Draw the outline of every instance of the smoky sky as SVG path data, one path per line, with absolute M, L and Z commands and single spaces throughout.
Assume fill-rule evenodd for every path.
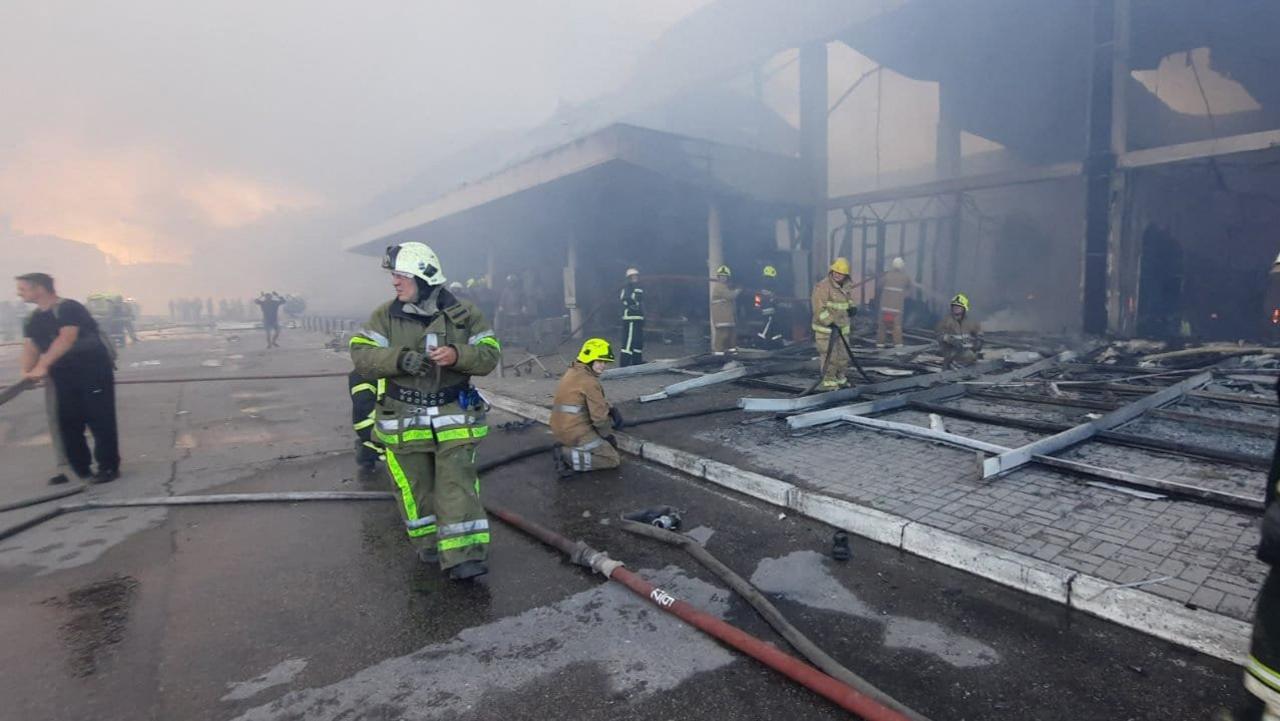
M 20 233 L 55 235 L 94 244 L 127 262 L 187 261 L 190 248 L 272 242 L 291 235 L 289 216 L 301 219 L 296 233 L 323 233 L 325 215 L 357 212 L 369 199 L 431 169 L 431 163 L 495 132 L 533 128 L 563 103 L 579 103 L 622 86 L 639 53 L 663 31 L 706 0 L 435 2 L 332 2 L 320 0 L 116 1 L 9 0 L 0 23 L 0 94 L 0 211 Z

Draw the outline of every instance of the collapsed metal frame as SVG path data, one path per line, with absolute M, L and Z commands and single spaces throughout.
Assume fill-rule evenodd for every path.
M 1011 448 L 947 432 L 900 422 L 871 418 L 870 414 L 961 397 L 969 393 L 969 387 L 962 382 L 939 386 L 916 392 L 792 416 L 786 420 L 792 430 L 840 422 L 942 443 L 978 452 L 976 474 L 982 479 L 993 479 L 1031 462 L 1126 486 L 1213 502 L 1226 506 L 1256 511 L 1263 509 L 1262 498 L 1151 477 L 1050 455 L 1083 442 L 1131 421 L 1156 408 L 1174 403 L 1212 380 L 1212 372 L 1206 371 L 1118 407 L 1103 416 L 1017 448 Z M 1031 377 L 1056 366 L 1065 359 L 1060 356 L 1041 361 L 995 378 L 989 382 L 1003 382 Z

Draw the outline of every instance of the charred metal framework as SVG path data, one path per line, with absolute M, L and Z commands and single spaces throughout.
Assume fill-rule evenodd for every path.
M 1053 326 L 1126 337 L 1151 332 L 1225 338 L 1257 336 L 1251 308 L 1263 304 L 1247 286 L 1261 285 L 1277 249 L 1261 229 L 1280 215 L 1280 198 L 1267 188 L 1280 158 L 1280 91 L 1270 75 L 1280 56 L 1268 30 L 1280 21 L 1280 5 L 1257 0 L 1221 4 L 1186 0 L 977 0 L 967 3 L 884 0 L 799 6 L 762 0 L 745 6 L 714 2 L 684 21 L 641 66 L 618 97 L 532 132 L 510 163 L 466 176 L 469 182 L 358 234 L 346 246 L 356 252 L 380 252 L 389 241 L 422 236 L 465 247 L 492 279 L 510 273 L 508 235 L 547 245 L 568 259 L 550 281 L 563 284 L 574 327 L 589 319 L 588 304 L 609 295 L 582 277 L 603 270 L 593 259 L 611 217 L 634 213 L 637 223 L 679 214 L 681 229 L 668 232 L 688 270 L 761 255 L 774 231 L 792 295 L 802 298 L 836 255 L 849 255 L 863 284 L 859 299 L 874 304 L 874 280 L 892 256 L 903 256 L 918 282 L 935 290 L 932 303 L 970 281 L 961 266 L 988 263 L 999 253 L 981 242 L 1001 218 L 983 204 L 994 192 L 1015 209 L 1031 194 L 1055 207 L 1054 232 L 1037 241 L 1054 245 L 1060 284 L 1045 290 L 1044 305 L 1062 309 Z M 880 123 L 876 123 L 875 189 L 831 197 L 831 170 L 847 164 L 832 136 L 831 117 L 858 92 L 879 95 L 886 72 L 937 85 L 938 114 L 933 181 L 880 187 Z M 1208 47 L 1215 67 L 1253 95 L 1260 111 L 1219 118 L 1202 86 L 1203 114 L 1179 114 L 1137 81 L 1133 73 Z M 729 121 L 741 146 L 630 124 L 711 106 L 733 115 L 722 85 L 735 74 L 748 77 L 751 97 Z M 966 173 L 961 137 L 965 132 L 999 143 L 1014 162 L 999 172 Z M 783 71 L 796 73 L 794 118 L 765 109 L 762 87 L 769 78 Z M 873 64 L 849 79 L 831 77 L 833 45 L 852 47 Z M 1170 279 L 1144 278 L 1166 235 L 1172 244 L 1201 244 L 1165 264 Z M 1192 256 L 1217 251 L 1225 242 L 1240 258 L 1208 272 Z M 1159 305 L 1179 303 L 1196 307 L 1164 322 L 1144 323 Z M 723 38 L 726 20 L 758 44 Z M 1205 305 L 1215 286 L 1230 289 L 1216 307 Z M 1178 287 L 1182 295 L 1151 292 L 1159 281 Z M 1016 243 L 1017 230 L 1001 229 L 1000 242 Z M 767 60 L 790 54 L 766 72 Z M 1030 299 L 1030 291 L 1003 300 Z

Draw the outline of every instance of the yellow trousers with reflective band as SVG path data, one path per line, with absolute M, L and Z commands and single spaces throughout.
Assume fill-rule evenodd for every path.
M 818 354 L 821 370 L 822 380 L 817 390 L 833 390 L 848 385 L 846 374 L 849 363 L 849 355 L 840 339 L 829 330 L 824 333 L 815 330 L 815 349 Z M 828 356 L 828 347 L 831 351 Z M 834 341 L 834 346 L 829 345 Z
M 452 446 L 436 452 L 401 453 L 388 449 L 386 453 L 386 465 L 392 481 L 407 534 L 415 548 L 435 548 L 439 551 L 441 567 L 446 569 L 468 560 L 486 560 L 490 540 L 489 525 L 479 495 L 479 481 L 475 466 L 475 445 L 465 444 Z

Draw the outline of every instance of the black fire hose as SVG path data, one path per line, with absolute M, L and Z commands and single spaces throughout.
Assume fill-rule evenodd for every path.
M 852 363 L 866 382 L 871 383 L 872 381 L 863 368 L 851 348 L 843 333 L 838 327 L 833 325 L 834 335 L 838 335 Z
M 782 613 L 756 588 L 724 564 L 701 545 L 686 535 L 632 520 L 623 519 L 621 523 L 622 530 L 681 548 L 718 577 L 743 598 L 761 615 L 772 628 L 803 656 L 823 672 L 914 721 L 928 721 L 925 717 L 900 703 L 829 655 L 788 621 Z

